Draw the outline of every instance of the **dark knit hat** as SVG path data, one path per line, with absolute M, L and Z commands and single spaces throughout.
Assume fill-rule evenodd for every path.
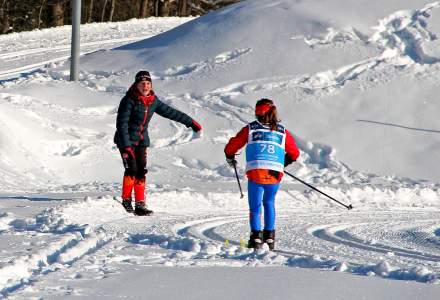
M 138 83 L 142 81 L 147 81 L 152 82 L 150 74 L 148 71 L 140 71 L 136 74 L 135 79 L 135 83 Z

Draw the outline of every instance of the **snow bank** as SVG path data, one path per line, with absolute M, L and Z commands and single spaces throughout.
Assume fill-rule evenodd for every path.
M 54 208 L 46 210 L 34 219 L 14 219 L 11 214 L 6 214 L 1 218 L 2 224 L 8 222 L 7 226 L 4 226 L 6 230 L 18 233 L 25 232 L 52 233 L 57 237 L 41 249 L 33 252 L 29 255 L 14 258 L 0 265 L 0 294 L 6 295 L 29 284 L 33 279 L 39 275 L 57 271 L 66 267 L 82 257 L 93 252 L 111 240 L 112 235 L 98 229 L 93 229 L 86 224 L 74 224 L 67 222 L 58 209 Z

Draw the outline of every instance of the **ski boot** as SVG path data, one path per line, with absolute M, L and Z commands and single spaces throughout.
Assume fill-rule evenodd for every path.
M 263 237 L 262 231 L 252 231 L 248 243 L 248 248 L 252 248 L 256 250 L 261 248 L 262 247 Z
M 135 203 L 135 207 L 134 214 L 138 216 L 148 216 L 152 214 L 154 212 L 146 207 L 145 201 L 136 201 Z
M 132 199 L 130 198 L 125 198 L 127 199 L 122 199 L 122 203 L 121 203 L 125 210 L 129 213 L 133 213 L 134 210 L 132 204 Z
M 264 230 L 263 233 L 263 243 L 266 243 L 271 251 L 274 250 L 275 240 L 275 231 L 273 230 Z

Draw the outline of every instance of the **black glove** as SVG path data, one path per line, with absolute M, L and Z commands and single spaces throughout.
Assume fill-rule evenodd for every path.
M 268 171 L 269 175 L 270 175 L 276 178 L 277 179 L 279 178 L 280 172 L 274 170 L 270 170 Z
M 229 156 L 231 155 L 226 155 L 226 161 L 230 167 L 234 167 L 237 163 L 237 161 L 235 159 L 235 155 Z
M 131 147 L 123 147 L 125 148 L 121 148 L 120 152 L 124 154 L 127 154 L 134 158 L 135 156 L 134 149 Z
M 292 160 L 292 158 L 287 154 L 285 154 L 285 158 L 284 167 L 286 167 L 294 162 L 294 160 Z

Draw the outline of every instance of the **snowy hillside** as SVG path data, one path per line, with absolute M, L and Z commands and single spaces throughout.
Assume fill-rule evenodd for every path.
M 439 147 L 437 118 L 438 112 L 434 96 L 438 85 L 431 75 L 437 73 L 436 54 L 440 55 L 435 36 L 439 24 L 436 18 L 438 4 L 425 1 L 387 1 L 388 5 L 371 9 L 371 1 L 341 2 L 340 6 L 330 1 L 267 1 L 248 1 L 198 19 L 159 36 L 122 47 L 108 53 L 92 55 L 84 59 L 86 71 L 126 72 L 120 80 L 126 84 L 140 65 L 153 71 L 158 79 L 155 86 L 169 94 L 163 96 L 190 101 L 209 103 L 239 114 L 248 121 L 254 100 L 264 96 L 276 99 L 284 121 L 300 139 L 327 145 L 337 152 L 333 157 L 356 170 L 372 173 L 436 180 L 440 176 L 440 171 L 429 167 L 437 160 L 433 150 Z M 243 120 L 236 116 L 231 120 L 237 123 L 222 125 L 228 129 L 241 125 Z M 209 127 L 210 113 L 203 111 L 202 115 Z
M 131 289 L 120 296 L 174 299 L 184 277 L 196 288 L 204 281 L 207 290 L 189 289 L 187 299 L 225 298 L 223 286 L 230 288 L 232 299 L 242 299 L 243 286 L 227 284 L 234 275 L 242 281 L 260 282 L 271 273 L 283 283 L 281 288 L 271 285 L 277 299 L 288 299 L 299 288 L 327 282 L 327 289 L 301 289 L 298 299 L 389 299 L 397 293 L 400 299 L 437 299 L 440 270 L 440 169 L 436 168 L 440 147 L 439 106 L 437 102 L 440 49 L 440 2 L 416 0 L 368 1 L 329 0 L 325 1 L 247 0 L 195 19 L 152 19 L 84 26 L 80 82 L 69 83 L 68 28 L 0 36 L 0 296 L 59 298 L 69 295 L 86 298 L 113 297 L 123 278 Z M 226 141 L 253 118 L 254 103 L 264 96 L 275 100 L 284 125 L 294 134 L 302 155 L 288 170 L 356 209 L 349 212 L 287 177 L 277 197 L 277 252 L 250 253 L 242 244 L 248 238 L 247 201 L 239 198 L 234 172 L 225 164 L 223 151 Z M 140 69 L 151 71 L 154 90 L 163 101 L 189 114 L 204 126 L 201 137 L 181 125 L 156 116 L 149 127 L 153 146 L 148 150 L 147 201 L 156 214 L 149 219 L 127 215 L 113 197 L 119 195 L 123 171 L 118 151 L 112 141 L 118 104 Z M 151 285 L 145 293 L 137 292 L 135 282 L 160 282 L 165 277 L 175 289 Z M 345 276 L 332 272 L 311 272 L 298 268 L 328 270 L 367 276 Z M 244 186 L 244 156 L 240 155 L 238 168 Z M 234 273 L 230 267 L 241 267 Z

